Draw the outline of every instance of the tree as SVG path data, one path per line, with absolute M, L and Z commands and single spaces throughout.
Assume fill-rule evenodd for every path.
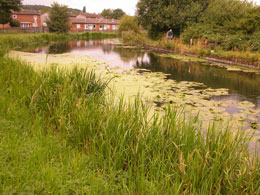
M 0 3 L 0 10 L 3 10 L 7 12 L 11 13 L 11 10 L 18 11 L 20 10 L 21 4 L 21 0 L 1 0 Z
M 210 0 L 140 0 L 137 5 L 137 11 L 138 23 L 142 25 L 144 28 L 148 30 L 150 36 L 155 37 L 162 33 L 163 34 L 171 28 L 172 28 L 175 34 L 180 34 L 185 28 L 189 23 L 196 23 L 201 16 L 204 11 L 207 7 Z
M 111 19 L 112 18 L 113 10 L 111 9 L 104 9 L 101 13 L 102 16 L 108 19 Z
M 11 21 L 11 10 L 18 11 L 20 10 L 21 4 L 21 0 L 1 0 L 0 3 L 0 24 L 2 24 L 4 28 L 4 24 L 6 24 Z
M 120 19 L 124 14 L 125 16 L 125 12 L 121 9 L 119 8 L 114 10 L 112 9 L 104 9 L 101 13 L 102 16 L 108 19 Z
M 112 18 L 116 19 L 120 19 L 121 17 L 125 15 L 125 13 L 122 9 L 118 8 L 114 10 L 113 9 L 113 13 Z
M 86 7 L 84 5 L 83 10 L 83 12 L 86 13 Z
M 6 24 L 11 21 L 11 16 L 9 12 L 2 10 L 0 10 L 0 24 L 2 24 L 4 29 L 4 25 Z
M 135 33 L 139 32 L 138 23 L 137 25 L 136 18 L 133 16 L 124 15 L 120 20 L 120 22 L 119 29 L 118 29 L 120 36 L 122 32 L 125 31 L 134 31 Z
M 50 32 L 63 33 L 67 32 L 70 28 L 69 21 L 70 20 L 69 17 L 68 8 L 67 6 L 61 5 L 57 3 L 53 3 L 50 12 L 49 20 L 47 21 L 47 25 Z

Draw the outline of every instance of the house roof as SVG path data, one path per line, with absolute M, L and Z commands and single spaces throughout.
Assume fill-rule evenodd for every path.
M 12 11 L 12 14 L 21 15 L 40 15 L 40 12 L 27 10 L 22 10 L 24 11 L 17 11 L 19 12 L 15 11 Z
M 104 17 L 100 15 L 102 14 L 88 13 L 81 12 L 79 15 L 83 15 L 87 18 L 102 18 Z
M 98 18 L 72 18 L 71 20 L 72 24 L 119 24 L 119 20 L 108 19 Z

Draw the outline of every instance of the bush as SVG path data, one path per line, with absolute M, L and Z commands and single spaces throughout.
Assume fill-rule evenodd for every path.
M 236 49 L 244 51 L 248 49 L 250 49 L 250 45 L 249 40 L 250 40 L 249 36 L 241 34 L 236 34 L 234 35 L 230 35 L 225 37 L 225 40 L 222 41 L 221 45 L 224 50 L 232 50 Z
M 138 33 L 139 31 L 138 25 L 134 16 L 130 16 L 124 15 L 120 20 L 120 25 L 118 31 L 121 36 L 122 34 L 122 32 L 125 31 L 135 31 L 133 32 Z
M 133 31 L 125 31 L 121 33 L 122 38 L 124 43 L 128 44 L 129 45 L 143 45 L 145 44 L 145 40 L 143 36 L 140 34 Z
M 10 25 L 12 27 L 20 27 L 20 22 L 16 20 L 11 20 Z

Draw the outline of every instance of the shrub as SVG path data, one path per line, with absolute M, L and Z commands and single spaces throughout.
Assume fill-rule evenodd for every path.
M 20 22 L 16 20 L 11 20 L 10 25 L 12 27 L 20 27 Z
M 125 43 L 129 45 L 144 45 L 145 41 L 144 37 L 140 34 L 133 31 L 123 31 L 121 34 L 124 44 Z
M 120 25 L 118 31 L 121 36 L 122 34 L 122 32 L 125 31 L 135 31 L 133 32 L 138 33 L 139 31 L 138 25 L 134 16 L 130 16 L 124 15 L 120 20 Z

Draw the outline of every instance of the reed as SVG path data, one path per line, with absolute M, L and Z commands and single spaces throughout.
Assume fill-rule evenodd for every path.
M 199 117 L 183 121 L 183 112 L 168 106 L 162 118 L 155 114 L 152 118 L 148 118 L 149 108 L 138 99 L 132 103 L 126 104 L 122 101 L 116 102 L 110 97 L 106 88 L 109 81 L 103 81 L 93 72 L 81 69 L 63 70 L 54 67 L 42 71 L 36 72 L 29 66 L 19 61 L 5 57 L 1 57 L 0 62 L 0 173 L 0 194 L 8 193 L 69 194 L 80 194 L 84 193 L 95 194 L 227 194 L 259 194 L 260 164 L 258 158 L 249 156 L 248 149 L 249 138 L 244 133 L 239 133 L 234 136 L 229 128 L 219 132 L 218 127 L 213 125 L 208 129 L 206 134 L 201 130 Z
M 221 131 L 219 126 L 211 125 L 206 132 L 201 129 L 199 117 L 183 120 L 183 111 L 168 106 L 163 116 L 155 115 L 149 118 L 149 108 L 139 99 L 126 105 L 123 100 L 116 102 L 107 87 L 110 80 L 105 81 L 97 75 L 93 71 L 75 68 L 71 70 L 60 69 L 54 66 L 41 71 L 35 72 L 32 67 L 18 60 L 12 59 L 4 55 L 6 51 L 2 51 L 0 58 L 0 184 L 0 194 L 148 194 L 259 194 L 260 163 L 258 157 L 248 152 L 248 145 L 250 138 L 241 131 L 234 135 L 232 130 L 228 127 Z M 46 34 L 33 37 L 23 35 L 17 37 L 17 42 L 8 38 L 1 40 L 12 48 L 44 40 L 52 41 L 64 38 L 68 35 L 50 35 Z

